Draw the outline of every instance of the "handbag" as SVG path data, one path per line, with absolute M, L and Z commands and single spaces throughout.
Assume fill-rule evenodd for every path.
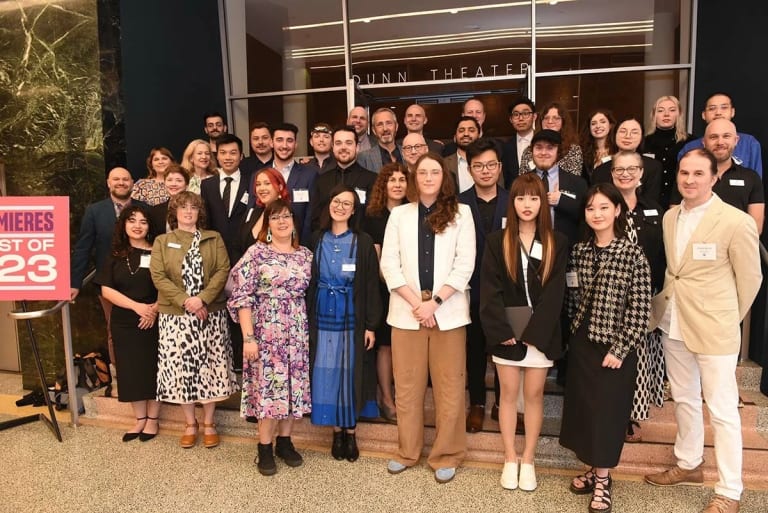
M 521 361 L 526 357 L 528 346 L 521 341 L 520 339 L 533 313 L 531 307 L 527 306 L 515 306 L 513 307 L 505 307 L 505 313 L 507 321 L 512 329 L 516 343 L 512 345 L 505 345 L 501 344 L 497 345 L 494 355 L 507 360 L 516 361 Z

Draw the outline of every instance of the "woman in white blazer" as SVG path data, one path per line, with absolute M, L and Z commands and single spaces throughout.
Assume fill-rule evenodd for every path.
M 470 323 L 468 285 L 475 263 L 475 233 L 472 215 L 468 206 L 458 204 L 454 182 L 449 175 L 440 156 L 429 152 L 416 162 L 416 171 L 409 179 L 410 197 L 415 201 L 393 209 L 386 227 L 381 256 L 381 270 L 391 294 L 387 321 L 392 327 L 392 353 L 395 382 L 399 443 L 398 454 L 388 463 L 388 471 L 396 475 L 417 463 L 423 447 L 424 401 L 428 375 L 431 376 L 436 412 L 437 435 L 427 461 L 439 483 L 452 480 L 457 467 L 463 459 L 466 445 L 464 420 L 465 394 L 466 325 Z

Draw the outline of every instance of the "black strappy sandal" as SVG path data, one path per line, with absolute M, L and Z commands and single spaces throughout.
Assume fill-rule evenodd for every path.
M 590 493 L 594 490 L 596 474 L 594 472 L 594 467 L 593 467 L 585 473 L 577 476 L 573 479 L 579 481 L 584 486 L 580 487 L 574 486 L 573 480 L 569 486 L 571 492 L 578 495 L 582 495 Z
M 595 483 L 592 498 L 588 510 L 591 513 L 610 513 L 612 510 L 612 499 L 611 495 L 612 487 L 612 479 L 609 473 L 606 477 L 602 477 L 595 475 Z M 596 503 L 606 506 L 602 508 L 594 508 L 591 503 Z

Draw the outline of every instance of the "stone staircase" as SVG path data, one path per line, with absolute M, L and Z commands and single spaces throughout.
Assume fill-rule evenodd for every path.
M 768 398 L 759 392 L 760 367 L 751 362 L 743 362 L 737 369 L 740 395 L 744 405 L 741 409 L 743 442 L 744 442 L 743 475 L 746 486 L 765 486 L 765 476 L 768 469 Z M 674 464 L 673 447 L 676 431 L 673 402 L 667 401 L 662 408 L 651 407 L 651 419 L 642 423 L 642 442 L 625 444 L 617 473 L 640 476 Z M 583 466 L 569 450 L 562 448 L 558 442 L 562 404 L 562 389 L 549 379 L 545 394 L 545 418 L 537 452 L 537 466 L 544 468 L 579 469 Z M 485 424 L 482 432 L 467 435 L 467 461 L 501 465 L 503 461 L 503 450 L 498 424 L 490 418 L 490 407 L 493 403 L 492 373 L 489 369 L 487 380 L 489 384 Z M 134 420 L 129 404 L 108 398 L 98 391 L 84 398 L 86 412 L 82 419 L 87 424 L 131 426 Z M 357 439 L 361 450 L 370 454 L 385 455 L 394 453 L 397 445 L 397 427 L 382 421 L 360 421 Z M 217 425 L 224 440 L 255 444 L 256 425 L 245 421 L 238 413 L 239 393 L 217 410 Z M 305 418 L 294 424 L 294 440 L 299 446 L 329 451 L 332 436 L 330 428 L 314 426 Z M 161 412 L 161 429 L 163 433 L 180 432 L 184 424 L 182 412 L 178 406 L 163 405 Z M 705 479 L 709 482 L 717 481 L 712 431 L 705 407 L 706 432 L 705 441 Z M 434 410 L 430 388 L 426 397 L 425 432 L 425 453 L 434 441 Z M 523 446 L 522 436 L 518 436 L 518 448 Z

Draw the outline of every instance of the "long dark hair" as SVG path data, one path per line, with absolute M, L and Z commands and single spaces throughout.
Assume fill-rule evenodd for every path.
M 148 225 L 147 241 L 151 244 L 154 238 L 154 231 L 150 219 L 148 209 L 140 204 L 131 203 L 123 208 L 117 220 L 113 234 L 111 250 L 113 256 L 120 257 L 127 257 L 131 250 L 130 241 L 126 233 L 126 226 L 128 219 L 136 213 L 140 213 L 145 219 Z
M 325 204 L 325 208 L 320 212 L 319 226 L 320 232 L 330 230 L 332 225 L 332 220 L 330 214 L 330 205 L 333 198 L 345 192 L 351 192 L 354 198 L 353 212 L 348 221 L 349 229 L 356 234 L 359 230 L 360 219 L 363 215 L 360 201 L 357 193 L 354 188 L 346 184 L 340 183 L 335 186 L 330 192 L 328 201 Z
M 427 216 L 426 220 L 432 230 L 435 234 L 443 232 L 449 224 L 453 223 L 458 212 L 458 201 L 454 179 L 451 173 L 446 167 L 442 157 L 433 152 L 429 152 L 418 158 L 415 167 L 418 168 L 422 161 L 429 159 L 436 161 L 440 166 L 442 170 L 442 183 L 435 203 L 436 207 L 434 211 Z M 409 176 L 409 188 L 411 192 L 408 196 L 413 201 L 419 201 L 419 194 L 417 182 L 417 171 Z
M 611 183 L 606 182 L 604 183 L 598 183 L 590 187 L 585 195 L 584 208 L 582 215 L 584 216 L 587 208 L 591 203 L 594 197 L 598 194 L 606 196 L 613 205 L 621 209 L 620 214 L 615 220 L 613 224 L 614 235 L 618 238 L 627 237 L 627 226 L 626 214 L 628 208 L 620 191 Z M 584 225 L 584 240 L 587 241 L 594 237 L 594 233 L 585 220 Z
M 609 155 L 614 154 L 617 150 L 615 142 L 616 118 L 610 110 L 599 108 L 589 114 L 583 127 L 581 135 L 581 146 L 583 150 L 583 162 L 590 171 L 594 167 L 595 159 L 598 150 L 596 141 L 591 133 L 591 124 L 592 118 L 598 114 L 602 114 L 608 119 L 610 127 L 606 137 L 606 144 Z
M 399 172 L 403 174 L 408 181 L 409 175 L 407 167 L 399 163 L 389 163 L 382 167 L 378 174 L 377 179 L 372 188 L 370 196 L 367 201 L 366 214 L 372 217 L 381 217 L 387 209 L 387 200 L 388 202 L 387 188 L 388 182 L 395 172 Z M 403 202 L 407 202 L 407 198 L 403 198 Z
M 507 223 L 504 230 L 503 243 L 503 252 L 506 269 L 509 276 L 516 283 L 518 282 L 517 269 L 520 254 L 519 221 L 515 205 L 515 197 L 520 196 L 530 195 L 539 197 L 541 206 L 536 221 L 536 230 L 542 246 L 542 257 L 541 264 L 538 270 L 542 283 L 546 283 L 550 276 L 554 262 L 555 249 L 554 235 L 546 192 L 542 180 L 534 173 L 524 173 L 515 179 L 510 188 L 507 216 Z

